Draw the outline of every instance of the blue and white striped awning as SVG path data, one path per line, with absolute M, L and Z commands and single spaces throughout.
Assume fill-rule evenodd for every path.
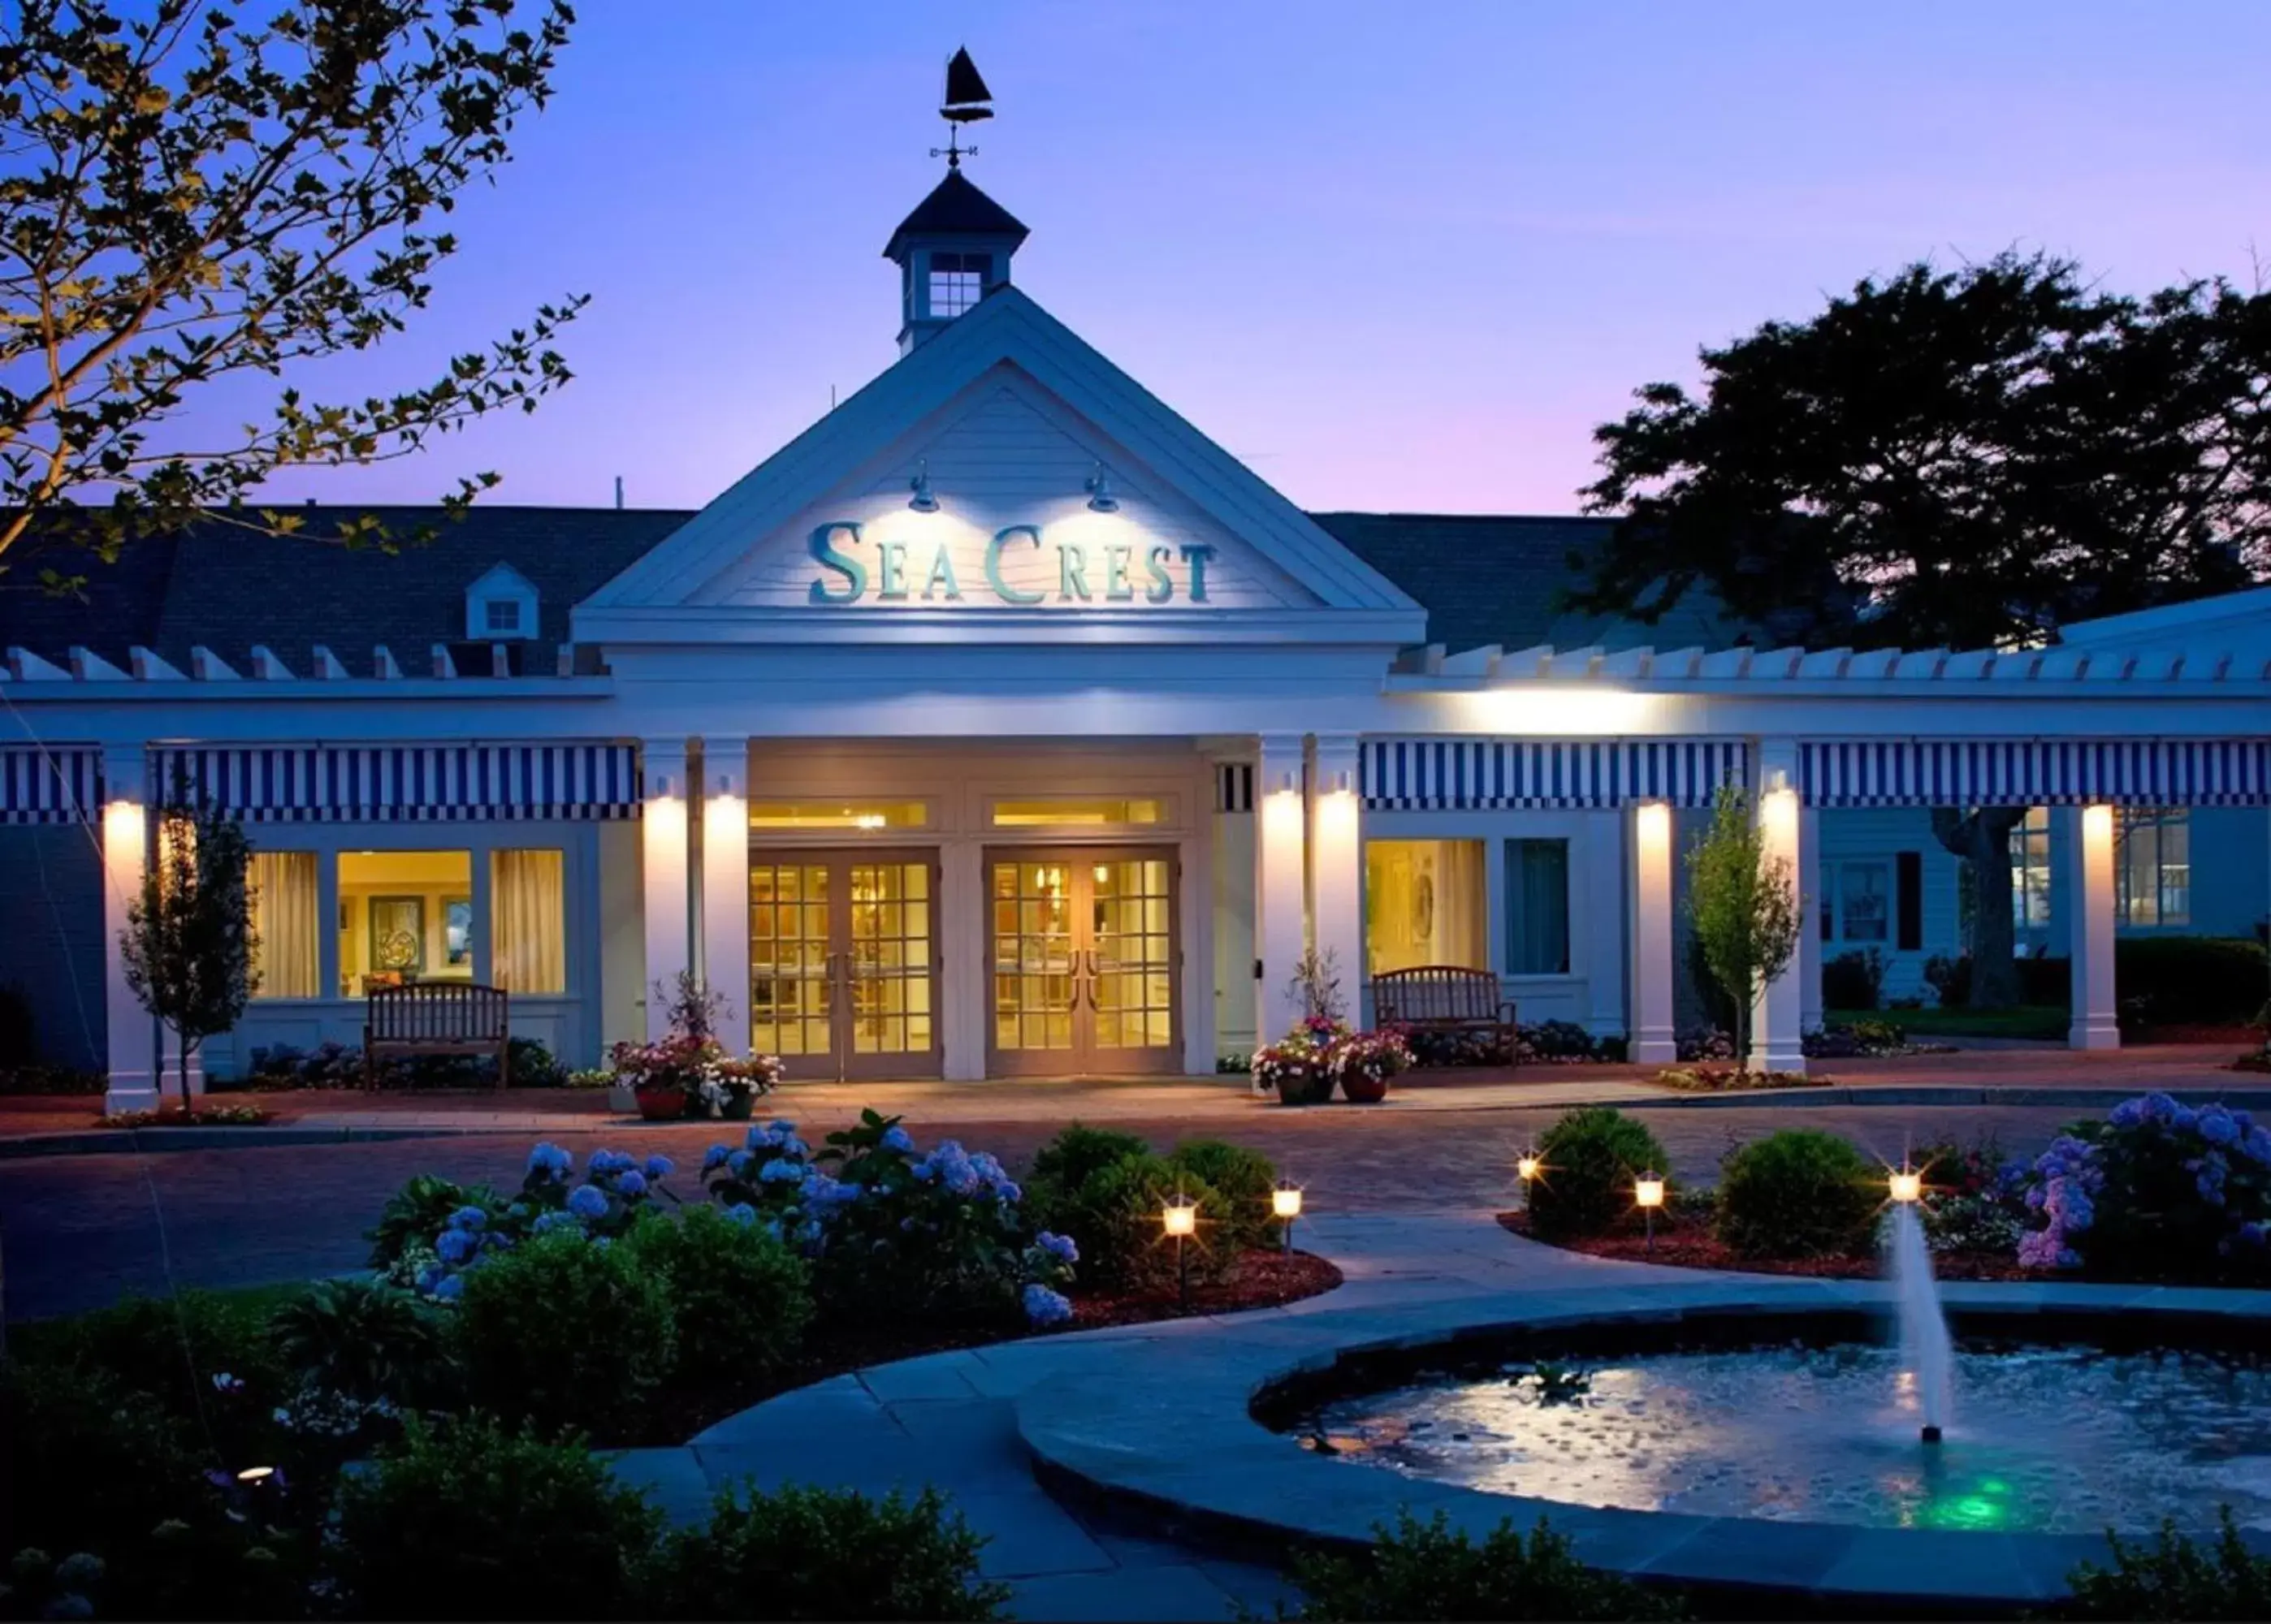
M 1388 738 L 1365 741 L 1361 755 L 1363 803 L 1372 810 L 1484 810 L 1546 808 L 1612 808 L 1634 800 L 1664 800 L 1681 806 L 1708 806 L 1722 782 L 1741 786 L 1747 782 L 1746 752 L 1741 742 L 1683 740 L 1602 741 L 1464 740 Z
M 153 752 L 153 794 L 161 799 L 171 794 L 177 768 L 191 786 L 230 814 L 249 822 L 418 822 L 631 819 L 640 815 L 641 775 L 634 745 L 580 743 L 551 745 L 385 745 L 165 746 Z
M 56 825 L 99 820 L 103 794 L 101 750 L 93 746 L 31 745 L 0 747 L 0 825 Z
M 1800 793 L 1806 804 L 1819 807 L 2031 805 L 2096 804 L 2152 806 L 2238 805 L 2271 804 L 2271 740 L 1978 741 L 1860 741 L 1800 744 Z

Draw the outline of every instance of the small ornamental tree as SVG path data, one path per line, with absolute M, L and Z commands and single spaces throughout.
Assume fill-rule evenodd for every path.
M 249 923 L 248 882 L 250 850 L 242 827 L 177 776 L 166 805 L 160 809 L 159 848 L 121 936 L 126 980 L 140 1002 L 179 1037 L 179 1081 L 183 1111 L 191 1109 L 189 1061 L 206 1037 L 229 1030 L 242 1013 L 253 986 L 251 956 L 257 941 Z
M 1747 794 L 1724 784 L 1716 797 L 1711 825 L 1686 854 L 1690 880 L 1686 906 L 1699 948 L 1711 974 L 1734 997 L 1738 1057 L 1747 1054 L 1751 1005 L 1762 989 L 1787 968 L 1800 941 L 1802 917 L 1790 863 L 1768 852 L 1754 821 Z

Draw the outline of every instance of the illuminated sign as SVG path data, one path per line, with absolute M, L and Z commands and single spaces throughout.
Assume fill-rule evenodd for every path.
M 1017 607 L 1078 604 L 1162 605 L 1180 601 L 1200 604 L 1209 603 L 1207 571 L 1216 552 L 1210 545 L 1049 539 L 1038 524 L 1020 523 L 1000 529 L 979 548 L 943 541 L 867 540 L 861 523 L 844 521 L 822 524 L 812 532 L 808 549 L 821 573 L 809 583 L 808 600 L 812 604 L 846 605 L 865 602 L 960 604 L 975 596 Z

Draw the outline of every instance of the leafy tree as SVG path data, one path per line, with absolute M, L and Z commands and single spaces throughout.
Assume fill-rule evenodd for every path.
M 120 936 L 125 978 L 137 997 L 179 1040 L 179 1084 L 184 1112 L 193 1109 L 188 1075 L 190 1058 L 205 1038 L 233 1028 L 254 986 L 250 958 L 257 939 L 249 924 L 248 887 L 250 848 L 239 824 L 200 796 L 193 798 L 186 781 L 178 775 L 167 804 L 160 809 L 157 852 Z
M 1765 986 L 1785 970 L 1801 939 L 1802 916 L 1789 861 L 1768 852 L 1753 817 L 1747 795 L 1730 785 L 1722 785 L 1715 800 L 1712 822 L 1686 854 L 1690 880 L 1686 904 L 1694 933 L 1712 976 L 1735 997 L 1737 1055 L 1746 1055 L 1752 1004 Z
M 550 305 L 488 348 L 452 357 L 438 379 L 391 396 L 317 404 L 285 387 L 263 422 L 227 434 L 208 425 L 168 433 L 168 421 L 212 384 L 376 345 L 429 300 L 431 273 L 458 243 L 435 219 L 508 159 L 507 137 L 524 112 L 542 107 L 573 14 L 562 0 L 22 0 L 0 17 L 0 574 L 23 568 L 29 544 L 81 548 L 107 561 L 129 542 L 221 508 L 228 523 L 280 535 L 299 530 L 296 516 L 246 510 L 242 499 L 274 472 L 297 465 L 361 464 L 401 457 L 483 413 L 534 404 L 570 375 L 547 343 L 585 300 Z M 407 540 L 369 515 L 342 523 L 336 543 L 396 546 Z M 458 514 L 495 475 L 465 478 L 442 505 Z M 48 565 L 39 577 L 52 590 L 81 581 Z
M 2067 621 L 2154 606 L 2248 585 L 2271 550 L 2271 293 L 2200 278 L 2137 299 L 2098 290 L 2068 260 L 2010 254 L 1948 272 L 1922 263 L 1856 286 L 1806 322 L 1770 322 L 1730 345 L 1701 350 L 1701 392 L 1651 382 L 1625 418 L 1596 428 L 1602 476 L 1583 493 L 1588 510 L 1623 516 L 1572 604 L 1652 622 L 1692 591 L 1707 588 L 1736 618 L 1810 647 L 2027 647 L 2051 641 Z M 1949 808 L 1934 820 L 1940 843 L 1970 861 L 1975 1004 L 1996 1007 L 2015 1001 L 2007 841 L 2020 808 Z

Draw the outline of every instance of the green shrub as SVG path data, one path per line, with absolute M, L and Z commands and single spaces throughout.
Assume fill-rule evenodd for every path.
M 244 1298 L 207 1290 L 182 1290 L 170 1297 L 131 1297 L 51 1326 L 44 1326 L 29 1356 L 60 1368 L 110 1374 L 126 1391 L 145 1392 L 180 1420 L 204 1427 L 227 1413 L 253 1408 L 264 1415 L 291 1385 L 268 1332 L 268 1309 Z M 220 1404 L 216 1376 L 227 1376 L 235 1404 Z
M 514 1087 L 560 1087 L 567 1086 L 570 1073 L 543 1043 L 536 1039 L 517 1036 L 509 1039 L 510 1085 Z
M 1177 1264 L 1174 1244 L 1163 1236 L 1163 1207 L 1179 1193 L 1199 1206 L 1197 1236 L 1187 1244 L 1187 1265 L 1194 1280 L 1219 1278 L 1237 1259 L 1237 1251 L 1224 1238 L 1225 1207 L 1219 1196 L 1195 1175 L 1149 1153 L 1124 1158 L 1096 1170 L 1052 1213 L 1051 1227 L 1073 1239 L 1078 1250 L 1080 1281 L 1109 1291 L 1150 1289 L 1174 1280 Z
M 337 1502 L 338 1576 L 352 1614 L 383 1619 L 622 1619 L 645 1615 L 636 1580 L 651 1558 L 662 1520 L 640 1493 L 623 1487 L 577 1437 L 554 1443 L 477 1416 L 429 1428 L 413 1423 L 399 1448 L 377 1457 L 368 1472 L 343 1479 Z
M 880 1502 L 857 1493 L 789 1486 L 770 1494 L 720 1494 L 707 1524 L 672 1532 L 656 1561 L 644 1616 L 674 1620 L 756 1619 L 784 1620 L 987 1620 L 999 1618 L 1009 1595 L 1007 1587 L 979 1577 L 978 1555 L 983 1542 L 935 1490 L 927 1488 L 911 1503 L 894 1492 Z
M 1574 1109 L 1557 1121 L 1542 1138 L 1538 1149 L 1545 1170 L 1529 1192 L 1529 1212 L 1533 1232 L 1541 1238 L 1555 1241 L 1605 1235 L 1626 1222 L 1634 1213 L 1634 1186 L 1636 1175 L 1651 1169 L 1669 1181 L 1668 1161 L 1660 1144 L 1645 1125 L 1609 1107 Z
M 2107 1569 L 2085 1561 L 2069 1576 L 2074 1596 L 2060 1610 L 2064 1616 L 2085 1620 L 2237 1621 L 2271 1619 L 2271 1558 L 2252 1553 L 2239 1533 L 2228 1506 L 2219 1509 L 2220 1532 L 2212 1545 L 2203 1546 L 2178 1532 L 2172 1522 L 2164 1520 L 2151 1549 L 2139 1549 L 2108 1533 L 2114 1565 Z
M 1874 1011 L 1880 1007 L 1884 974 L 1883 956 L 1878 948 L 1846 950 L 1824 960 L 1821 968 L 1822 1002 L 1830 1009 L 1850 1011 Z
M 320 1282 L 274 1310 L 269 1321 L 269 1332 L 278 1354 L 302 1382 L 364 1400 L 388 1398 L 411 1404 L 431 1402 L 444 1385 L 439 1368 L 446 1360 L 443 1322 L 434 1309 L 413 1293 L 379 1280 L 353 1278 Z
M 379 1272 L 392 1269 L 406 1253 L 430 1245 L 456 1211 L 471 1205 L 494 1216 L 504 1205 L 487 1185 L 463 1186 L 435 1175 L 419 1174 L 388 1198 L 376 1225 L 364 1235 L 372 1244 L 368 1266 Z
M 1745 1257 L 1781 1257 L 1852 1255 L 1868 1249 L 1887 1190 L 1882 1173 L 1846 1140 L 1819 1130 L 1783 1130 L 1739 1147 L 1724 1160 L 1714 1220 L 1716 1236 Z
M 1425 1524 L 1405 1510 L 1394 1529 L 1379 1528 L 1375 1546 L 1361 1556 L 1300 1556 L 1292 1572 L 1306 1599 L 1298 1617 L 1314 1620 L 1675 1620 L 1686 1616 L 1677 1600 L 1578 1562 L 1567 1539 L 1540 1521 L 1525 1539 L 1505 1520 L 1478 1546 L 1464 1531 L 1453 1533 L 1442 1511 Z
M 766 1228 L 754 1222 L 737 1222 L 712 1205 L 689 1208 L 676 1221 L 653 1215 L 636 1226 L 627 1242 L 634 1264 L 660 1279 L 666 1289 L 676 1336 L 675 1381 L 705 1383 L 740 1374 L 758 1375 L 783 1365 L 797 1349 L 814 1313 L 810 1277 L 805 1262 Z
M 1277 1169 L 1268 1157 L 1254 1150 L 1221 1140 L 1202 1139 L 1183 1142 L 1168 1159 L 1169 1163 L 1212 1191 L 1220 1202 L 1215 1243 L 1239 1251 L 1277 1242 L 1280 1227 L 1273 1214 L 1272 1197 L 1277 1183 Z
M 194 1427 L 146 1392 L 130 1390 L 108 1370 L 75 1368 L 67 1363 L 11 1361 L 0 1373 L 0 1501 L 7 1511 L 6 1554 L 27 1546 L 61 1554 L 85 1549 L 112 1559 L 162 1519 L 175 1516 L 207 1490 L 199 1474 L 213 1463 L 200 1446 Z
M 635 1423 L 672 1368 L 674 1343 L 670 1300 L 664 1280 L 640 1266 L 629 1245 L 605 1244 L 566 1229 L 542 1235 L 465 1272 L 452 1337 L 465 1368 L 468 1397 L 475 1407 L 549 1430 L 574 1425 L 608 1436 Z
M 2118 938 L 2115 945 L 2116 990 L 2125 1022 L 2141 1025 L 2241 1025 L 2250 1022 L 2265 1003 L 2267 962 L 2265 945 L 2254 939 L 2197 936 L 2153 936 Z
M 1076 1122 L 1067 1126 L 1036 1153 L 1027 1181 L 1027 1188 L 1043 1184 L 1065 1192 L 1076 1191 L 1092 1174 L 1121 1160 L 1150 1153 L 1150 1144 L 1135 1135 L 1114 1130 L 1093 1128 Z

